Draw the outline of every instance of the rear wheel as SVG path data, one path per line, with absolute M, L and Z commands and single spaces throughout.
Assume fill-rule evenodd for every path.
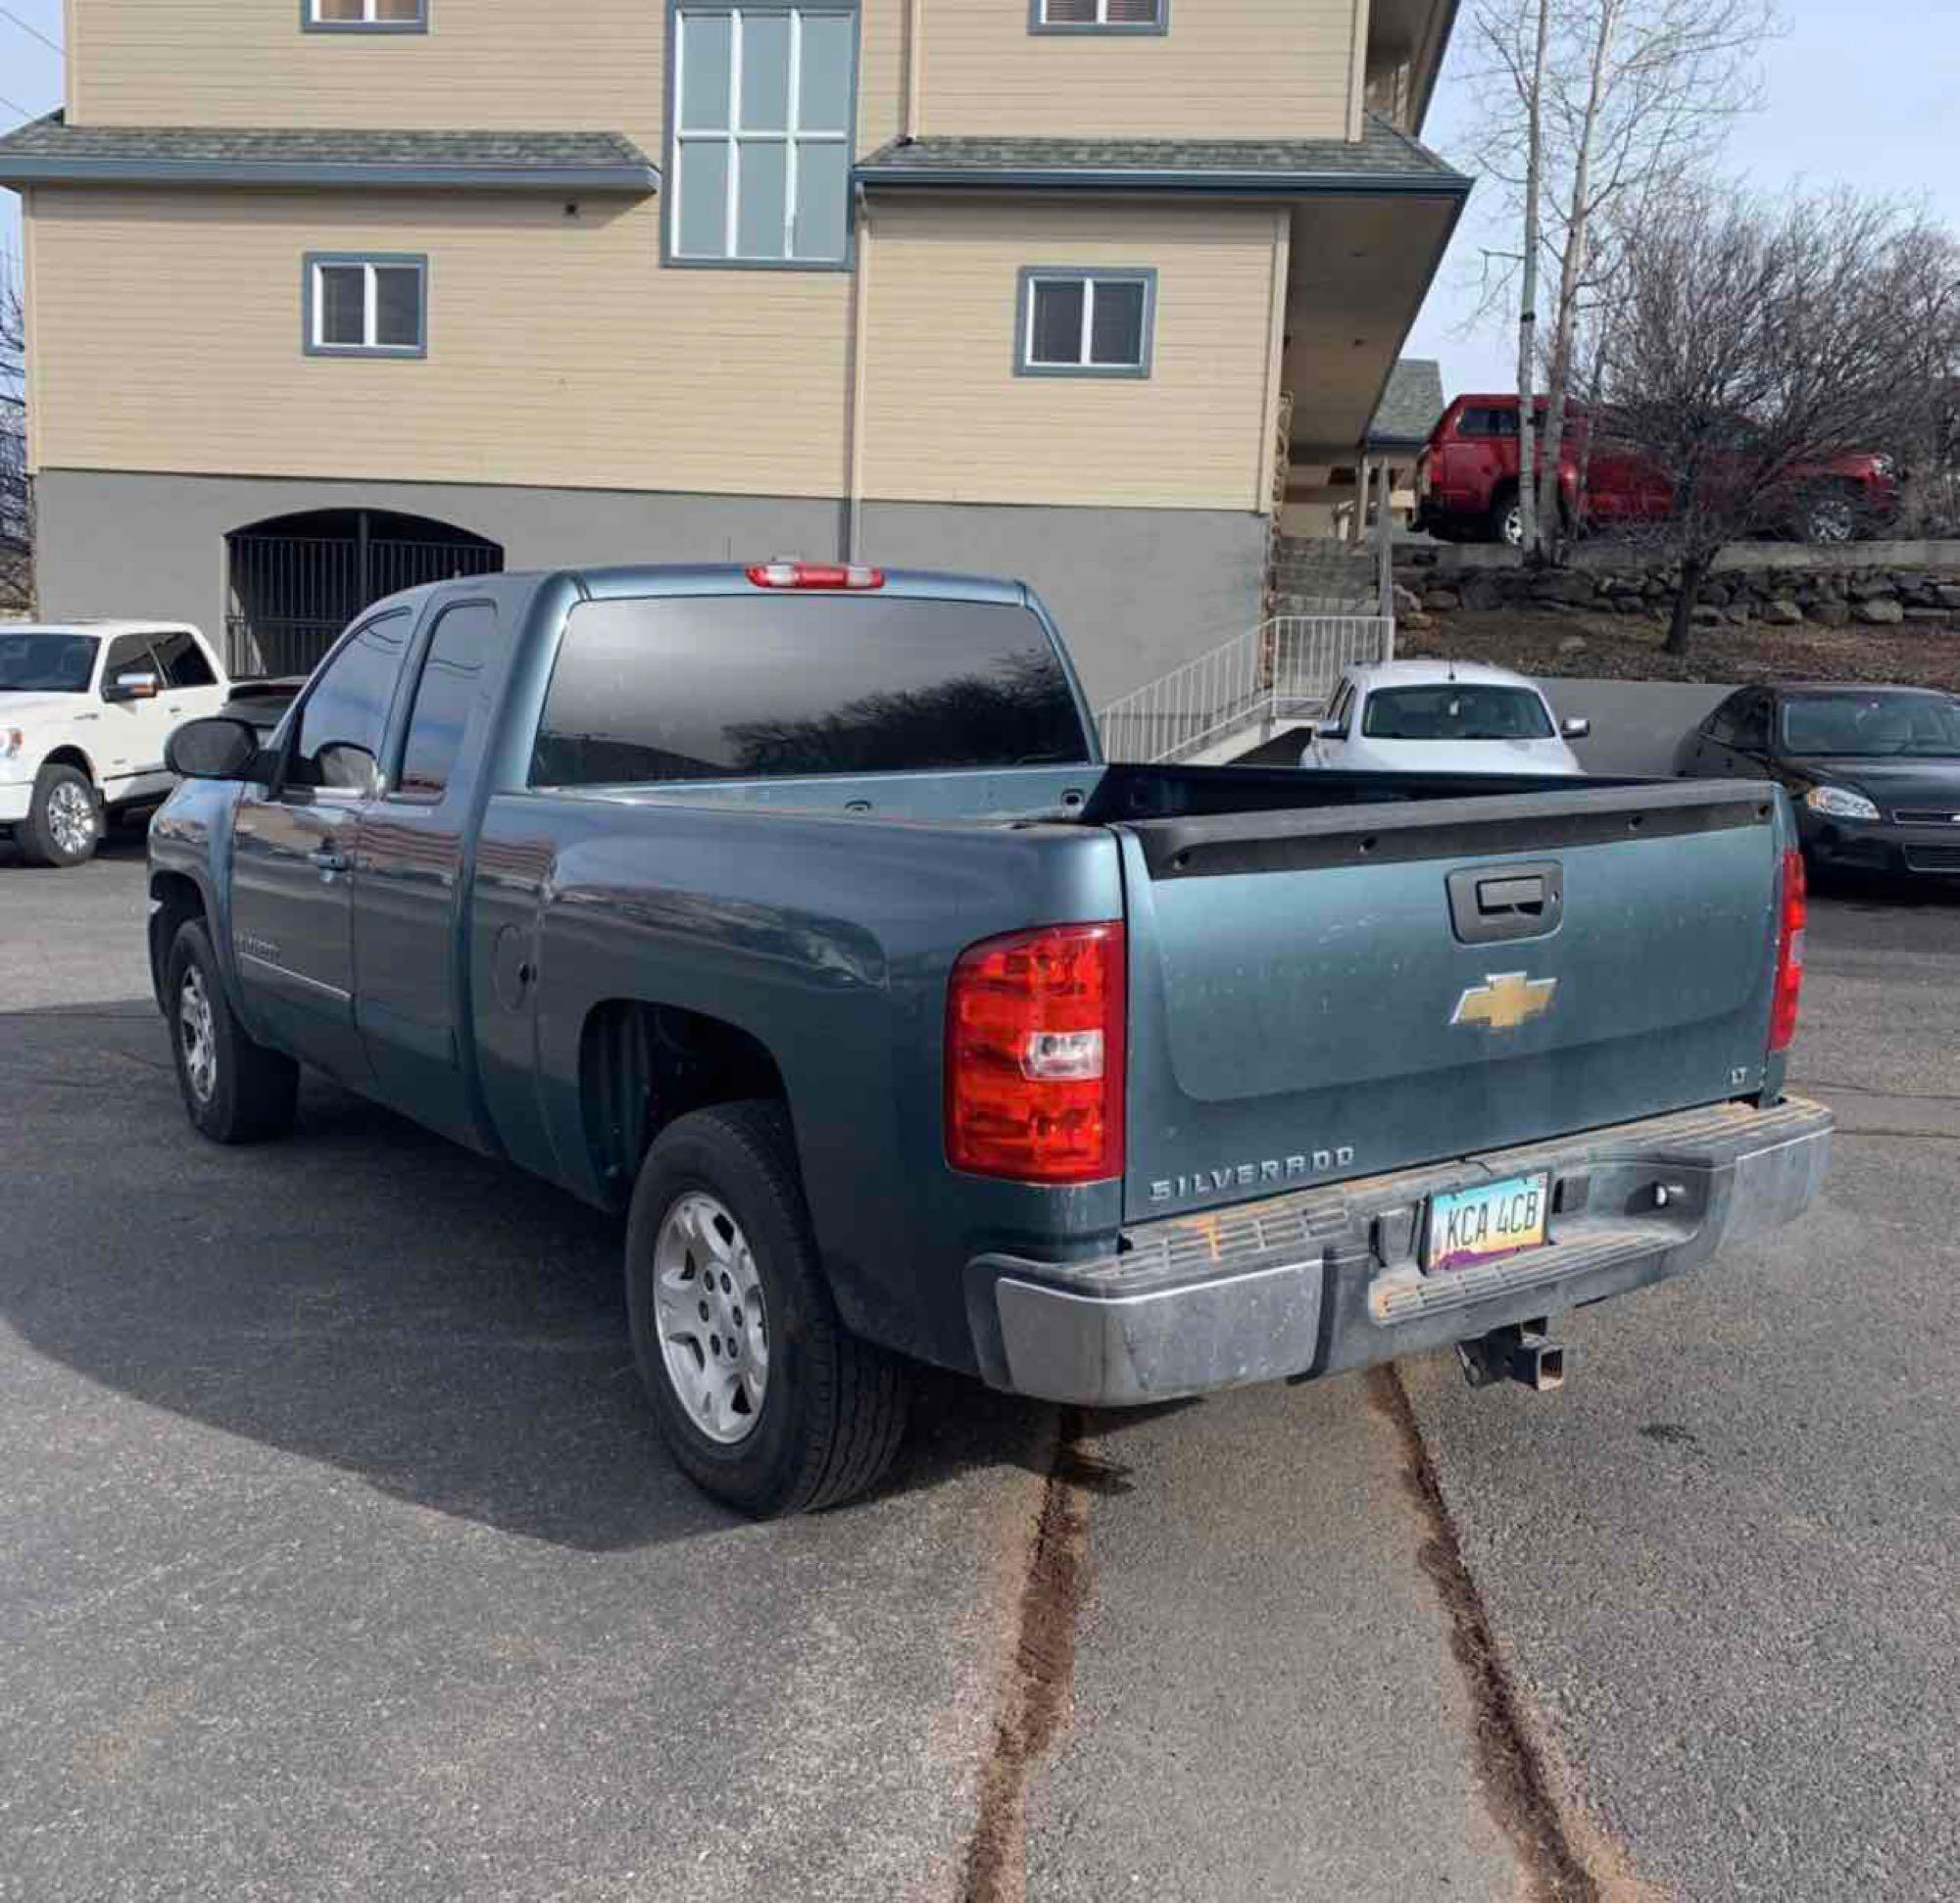
M 52 867 L 71 867 L 83 863 L 93 856 L 102 834 L 102 812 L 93 783 L 83 771 L 64 763 L 44 766 L 36 777 L 25 821 L 18 830 L 17 845 L 29 863 Z
M 1854 540 L 1858 527 L 1858 511 L 1853 499 L 1844 492 L 1828 492 L 1812 498 L 1805 505 L 1799 523 L 1802 539 L 1813 543 L 1839 544 Z
M 299 1073 L 297 1062 L 253 1042 L 237 1019 L 225 995 L 209 936 L 201 920 L 191 920 L 180 926 L 170 952 L 165 996 L 175 1069 L 186 1111 L 200 1133 L 223 1145 L 242 1145 L 289 1135 L 294 1120 Z
M 639 1373 L 674 1460 L 704 1489 L 746 1513 L 770 1517 L 839 1504 L 866 1490 L 884 1474 L 904 1435 L 909 1381 L 904 1363 L 843 1328 L 818 1263 L 785 1112 L 775 1103 L 753 1101 L 718 1106 L 678 1118 L 654 1144 L 641 1170 L 628 1223 L 625 1271 L 630 1332 Z
M 1523 512 L 1517 492 L 1512 490 L 1499 494 L 1494 503 L 1490 518 L 1492 539 L 1509 548 L 1522 548 L 1524 539 Z

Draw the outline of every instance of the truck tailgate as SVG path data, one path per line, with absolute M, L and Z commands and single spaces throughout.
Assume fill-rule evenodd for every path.
M 1783 840 L 1774 791 L 1728 782 L 1583 787 L 1382 805 L 1130 820 L 1122 824 L 1131 986 L 1126 1208 L 1132 1216 L 1171 1213 L 1521 1143 L 1740 1096 L 1762 1085 L 1776 952 L 1774 923 Z

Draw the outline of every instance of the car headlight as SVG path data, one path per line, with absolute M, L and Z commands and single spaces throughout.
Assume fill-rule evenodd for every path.
M 11 760 L 19 756 L 24 744 L 23 731 L 19 729 L 0 729 L 0 760 Z
M 1843 787 L 1821 785 L 1812 788 L 1805 798 L 1805 804 L 1811 810 L 1836 818 L 1864 821 L 1877 821 L 1881 815 L 1874 802 L 1862 795 Z

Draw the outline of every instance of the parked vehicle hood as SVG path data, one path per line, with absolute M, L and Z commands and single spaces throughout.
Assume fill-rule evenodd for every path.
M 1368 762 L 1390 770 L 1453 774 L 1470 773 L 1577 775 L 1584 770 L 1562 739 L 1546 738 L 1534 740 L 1398 741 L 1369 739 L 1364 742 Z

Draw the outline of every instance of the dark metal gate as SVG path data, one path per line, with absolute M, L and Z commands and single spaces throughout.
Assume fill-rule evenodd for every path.
M 343 629 L 370 604 L 401 590 L 437 581 L 503 570 L 505 553 L 499 545 L 439 522 L 379 512 L 350 511 L 287 517 L 233 533 L 228 537 L 227 663 L 234 676 L 308 674 Z

